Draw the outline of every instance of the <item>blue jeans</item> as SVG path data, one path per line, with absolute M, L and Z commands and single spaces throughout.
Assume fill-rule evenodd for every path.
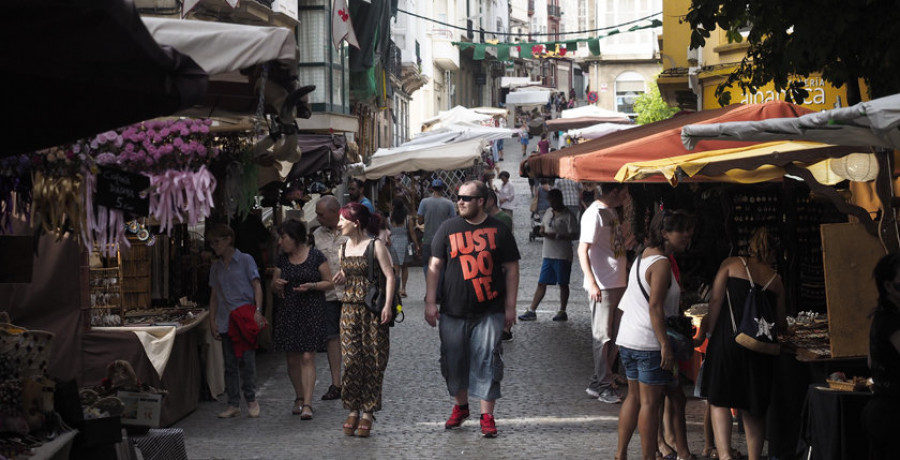
M 243 394 L 245 401 L 249 403 L 255 401 L 255 382 L 256 378 L 255 359 L 255 350 L 246 350 L 241 358 L 237 358 L 234 351 L 233 343 L 227 333 L 220 333 L 223 353 L 225 373 L 225 384 L 229 407 L 240 407 L 241 392 Z
M 503 369 L 501 335 L 504 326 L 505 314 L 501 312 L 488 314 L 472 318 L 461 318 L 444 315 L 440 316 L 439 331 L 441 342 L 441 369 L 451 396 L 456 396 L 459 391 L 468 390 L 470 396 L 481 400 L 492 401 L 501 398 L 500 383 L 503 377 Z
M 626 378 L 631 381 L 635 380 L 646 385 L 669 385 L 673 384 L 674 378 L 672 371 L 667 371 L 661 368 L 661 352 L 657 350 L 644 351 L 631 349 L 624 347 L 619 347 L 619 355 L 626 374 Z

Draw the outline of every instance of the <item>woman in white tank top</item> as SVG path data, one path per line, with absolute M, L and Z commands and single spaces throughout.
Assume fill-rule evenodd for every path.
M 635 429 L 640 427 L 642 458 L 654 458 L 659 448 L 658 437 L 660 406 L 673 379 L 672 370 L 676 360 L 666 335 L 666 317 L 676 314 L 681 290 L 672 273 L 669 256 L 686 250 L 690 244 L 694 226 L 694 218 L 685 212 L 664 210 L 655 215 L 650 224 L 647 247 L 636 259 L 629 274 L 627 287 L 619 306 L 623 313 L 616 342 L 628 382 L 628 393 L 619 415 L 617 458 L 625 458 L 628 446 Z M 682 404 L 680 418 L 681 434 L 676 429 L 677 458 L 692 458 L 684 434 L 684 415 Z M 649 407 L 640 407 L 643 400 Z

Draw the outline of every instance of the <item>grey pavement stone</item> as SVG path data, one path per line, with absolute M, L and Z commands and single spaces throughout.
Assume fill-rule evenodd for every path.
M 391 355 L 385 376 L 383 410 L 377 414 L 371 438 L 365 439 L 344 436 L 340 427 L 347 414 L 339 401 L 314 401 L 315 419 L 306 422 L 289 413 L 294 399 L 282 353 L 258 354 L 258 397 L 262 410 L 259 419 L 244 417 L 220 421 L 214 415 L 225 408 L 224 402 L 203 402 L 194 413 L 174 425 L 184 429 L 187 451 L 190 459 L 389 459 L 437 459 L 467 457 L 498 459 L 541 459 L 555 457 L 570 459 L 614 458 L 617 439 L 617 417 L 620 405 L 605 404 L 587 396 L 584 391 L 592 370 L 590 323 L 580 267 L 573 265 L 569 321 L 556 323 L 550 320 L 559 303 L 558 288 L 549 287 L 536 321 L 514 326 L 514 341 L 503 344 L 506 369 L 502 386 L 503 397 L 497 401 L 495 413 L 500 437 L 489 439 L 481 438 L 478 420 L 478 401 L 471 401 L 473 416 L 458 430 L 444 431 L 443 424 L 454 404 L 446 389 L 438 364 L 439 346 L 437 330 L 428 326 L 423 319 L 425 286 L 421 269 L 410 269 L 405 322 L 392 329 Z M 530 303 L 540 267 L 540 241 L 528 242 L 530 197 L 526 180 L 517 176 L 518 149 L 509 148 L 502 167 L 510 172 L 518 196 L 514 221 L 515 233 L 522 257 L 517 311 L 522 312 Z M 703 402 L 690 399 L 687 412 L 690 448 L 698 457 L 703 447 Z M 326 391 L 330 380 L 325 354 L 317 354 L 316 399 Z M 633 458 L 640 458 L 640 437 L 635 433 L 628 453 Z M 735 447 L 746 453 L 742 436 L 735 431 Z

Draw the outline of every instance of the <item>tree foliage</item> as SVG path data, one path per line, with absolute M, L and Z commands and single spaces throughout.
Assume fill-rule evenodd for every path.
M 801 80 L 789 80 L 792 76 L 809 77 L 811 73 L 821 72 L 822 78 L 837 87 L 847 84 L 848 104 L 860 101 L 858 79 L 865 80 L 872 98 L 900 92 L 900 79 L 896 76 L 900 66 L 900 7 L 895 0 L 804 0 L 784 1 L 762 0 L 693 0 L 685 19 L 692 29 L 691 48 L 703 46 L 711 31 L 720 28 L 725 30 L 730 42 L 743 41 L 740 29 L 749 27 L 747 55 L 715 92 L 721 104 L 728 104 L 730 96 L 726 89 L 735 83 L 745 92 L 755 93 L 756 89 L 772 81 L 777 91 L 786 90 L 786 100 L 799 103 L 808 96 Z
M 662 98 L 659 90 L 656 84 L 651 83 L 649 91 L 639 96 L 635 101 L 632 108 L 637 115 L 636 124 L 646 124 L 670 118 L 680 109 L 669 106 Z

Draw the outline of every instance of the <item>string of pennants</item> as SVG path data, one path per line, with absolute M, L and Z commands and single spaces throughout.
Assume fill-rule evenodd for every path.
M 510 57 L 510 49 L 518 49 L 519 58 L 525 59 L 555 57 L 561 57 L 578 50 L 580 43 L 587 43 L 588 51 L 594 56 L 600 56 L 600 40 L 613 35 L 658 27 L 662 27 L 662 22 L 658 19 L 653 19 L 647 23 L 635 25 L 628 28 L 616 28 L 594 38 L 538 42 L 494 43 L 451 42 L 462 51 L 473 48 L 473 60 L 485 60 L 487 47 L 496 48 L 497 61 L 508 61 Z

